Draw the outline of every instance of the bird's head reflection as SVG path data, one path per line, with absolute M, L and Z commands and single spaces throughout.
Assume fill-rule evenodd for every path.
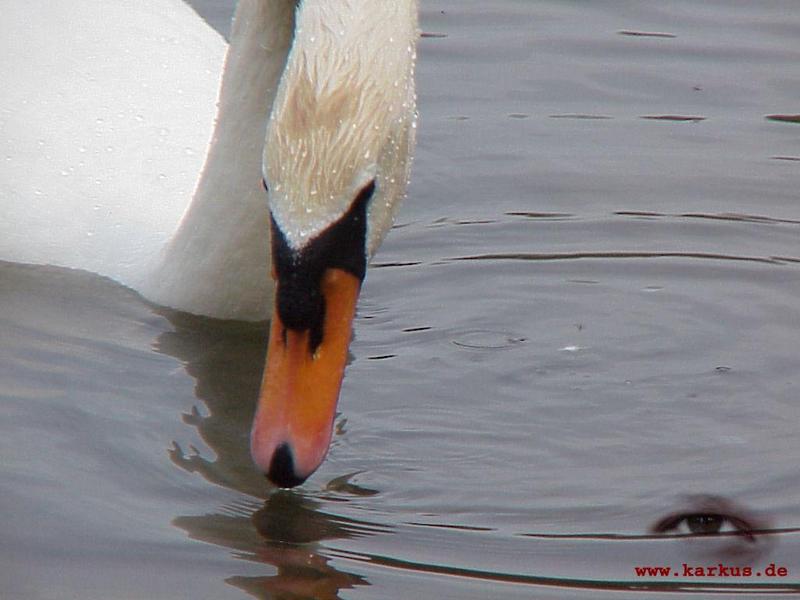
M 207 458 L 208 450 L 191 448 L 186 452 L 176 443 L 170 453 L 172 462 L 184 470 L 201 475 L 209 482 L 246 495 L 247 499 L 223 507 L 211 514 L 180 516 L 173 520 L 174 525 L 186 531 L 191 538 L 233 550 L 235 556 L 241 560 L 265 565 L 266 576 L 231 576 L 225 581 L 257 598 L 338 599 L 339 591 L 369 584 L 360 576 L 332 567 L 324 543 L 387 532 L 386 528 L 325 513 L 321 502 L 297 491 L 270 491 L 263 476 L 254 468 L 250 459 L 247 442 L 253 410 L 262 370 L 267 333 L 263 325 L 220 321 L 162 310 L 175 329 L 161 335 L 156 343 L 157 350 L 181 360 L 185 369 L 195 380 L 195 397 L 203 404 L 182 417 L 184 422 L 196 428 L 202 440 L 216 456 Z M 319 498 L 337 502 L 346 502 L 356 497 L 378 493 L 354 484 L 350 475 L 331 480 L 318 494 Z M 254 498 L 264 498 L 263 503 Z
M 388 532 L 388 528 L 333 515 L 322 512 L 320 503 L 295 492 L 280 491 L 273 494 L 260 506 L 248 503 L 227 506 L 217 514 L 177 517 L 173 524 L 183 529 L 193 538 L 233 549 L 239 559 L 273 566 L 278 572 L 268 576 L 231 576 L 226 582 L 258 598 L 303 598 L 324 600 L 338 598 L 340 590 L 369 585 L 362 576 L 334 568 L 321 544 L 335 540 L 348 539 Z
M 386 527 L 328 514 L 321 511 L 318 502 L 289 491 L 278 491 L 270 496 L 261 508 L 252 515 L 252 523 L 258 532 L 267 543 L 303 545 L 336 539 L 350 539 L 390 531 Z

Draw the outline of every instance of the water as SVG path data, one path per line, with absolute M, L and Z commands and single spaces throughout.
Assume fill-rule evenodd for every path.
M 424 2 L 419 70 L 420 112 L 419 146 L 409 198 L 367 278 L 360 305 L 333 448 L 323 467 L 299 490 L 271 494 L 249 463 L 246 440 L 266 344 L 263 327 L 190 317 L 152 307 L 128 290 L 92 274 L 6 264 L 0 267 L 0 398 L 3 416 L 0 425 L 0 594 L 7 599 L 116 598 L 617 598 L 625 589 L 681 592 L 687 597 L 785 595 L 800 590 L 800 480 L 797 459 L 800 292 L 798 178 L 800 171 L 800 125 L 765 119 L 766 114 L 797 114 L 800 91 L 800 21 L 793 2 L 455 2 Z M 718 505 L 772 531 L 752 541 L 740 536 L 697 538 L 653 535 L 649 527 L 668 513 L 697 510 L 696 494 L 719 496 Z M 683 565 L 786 566 L 787 577 L 637 578 L 635 566 L 660 564 L 681 570 Z M 219 3 L 207 3 L 215 12 L 203 14 L 225 33 L 227 16 Z

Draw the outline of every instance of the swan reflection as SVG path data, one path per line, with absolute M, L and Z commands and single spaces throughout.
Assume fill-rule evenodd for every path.
M 264 325 L 215 320 L 162 309 L 157 310 L 172 323 L 173 330 L 160 334 L 154 348 L 181 360 L 186 372 L 196 380 L 195 395 L 203 403 L 182 416 L 184 423 L 196 428 L 202 439 L 215 456 L 207 459 L 206 451 L 174 445 L 169 454 L 173 463 L 184 470 L 198 474 L 210 482 L 264 501 L 248 500 L 221 508 L 217 513 L 178 517 L 172 522 L 192 538 L 234 550 L 237 558 L 248 562 L 261 563 L 277 570 L 274 575 L 256 576 L 233 575 L 225 581 L 257 598 L 337 598 L 339 591 L 369 584 L 362 576 L 334 568 L 321 550 L 320 542 L 391 532 L 389 528 L 325 513 L 320 502 L 294 491 L 272 490 L 263 475 L 255 469 L 249 456 L 247 440 L 263 365 L 263 355 L 268 336 Z M 342 498 L 374 495 L 378 492 L 356 485 L 350 476 L 340 476 L 330 481 L 320 494 Z
M 264 324 L 217 320 L 160 308 L 156 311 L 169 320 L 174 329 L 161 334 L 153 346 L 157 351 L 178 358 L 184 365 L 185 370 L 195 381 L 195 397 L 205 404 L 202 408 L 195 406 L 190 413 L 183 415 L 183 421 L 196 428 L 202 439 L 216 454 L 216 460 L 205 459 L 196 449 L 190 448 L 188 454 L 176 443 L 169 455 L 175 464 L 188 471 L 198 473 L 211 482 L 256 497 L 264 497 L 269 487 L 267 481 L 253 466 L 248 449 L 249 428 L 253 415 L 263 367 L 263 361 L 267 340 L 267 332 Z
M 173 523 L 187 532 L 190 537 L 235 550 L 235 556 L 241 560 L 268 565 L 276 570 L 274 574 L 262 576 L 235 575 L 228 578 L 227 583 L 245 591 L 256 598 L 312 598 L 321 600 L 338 598 L 341 590 L 370 585 L 361 575 L 335 568 L 330 563 L 331 559 L 320 552 L 320 543 L 327 540 L 348 539 L 389 531 L 388 529 L 323 513 L 318 502 L 295 492 L 275 492 L 262 506 L 247 504 L 226 507 L 219 514 L 177 517 Z

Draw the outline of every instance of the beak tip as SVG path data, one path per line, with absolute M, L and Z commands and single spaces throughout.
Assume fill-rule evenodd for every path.
M 267 478 L 278 487 L 283 488 L 290 488 L 295 487 L 301 484 L 307 479 L 308 475 L 299 475 L 296 471 L 292 450 L 288 443 L 282 443 L 275 451 L 270 462 L 269 468 L 266 473 Z

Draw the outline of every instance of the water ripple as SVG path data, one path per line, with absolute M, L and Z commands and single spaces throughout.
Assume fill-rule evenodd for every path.
M 690 252 L 655 252 L 620 251 L 618 252 L 576 252 L 554 253 L 492 253 L 468 256 L 447 258 L 442 260 L 449 261 L 545 261 L 591 259 L 647 259 L 670 258 L 744 262 L 780 265 L 791 263 L 800 263 L 800 258 L 786 257 L 771 257 L 743 256 L 714 253 Z
M 614 581 L 598 579 L 561 578 L 529 574 L 487 571 L 476 569 L 409 560 L 390 556 L 342 550 L 334 550 L 330 553 L 338 558 L 371 565 L 421 574 L 440 575 L 492 583 L 502 583 L 551 588 L 563 588 L 575 590 L 616 591 L 649 591 L 701 593 L 731 593 L 746 596 L 757 594 L 777 594 L 781 593 L 800 594 L 800 588 L 790 583 L 767 583 L 751 584 L 703 581 L 699 582 L 656 580 L 650 579 L 639 581 Z

